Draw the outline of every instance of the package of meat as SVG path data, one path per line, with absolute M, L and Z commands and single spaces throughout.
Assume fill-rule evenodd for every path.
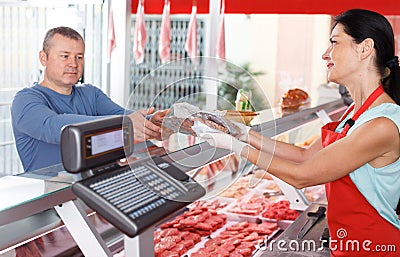
M 162 126 L 165 128 L 172 130 L 174 132 L 179 132 L 183 134 L 187 134 L 189 135 L 196 136 L 196 134 L 193 130 L 192 128 L 194 124 L 194 121 L 190 119 L 179 118 L 175 116 L 172 116 L 164 118 Z
M 233 136 L 240 136 L 241 132 L 239 127 L 230 120 L 224 117 L 223 118 L 224 113 L 219 111 L 209 112 L 211 111 L 198 111 L 191 116 L 194 118 L 194 124 L 193 129 L 198 136 L 200 133 L 213 132 L 223 132 L 229 134 Z
M 189 117 L 195 113 L 200 111 L 200 108 L 196 106 L 190 104 L 186 102 L 181 102 L 183 103 L 177 103 L 173 104 L 172 108 L 172 112 L 174 116 L 185 119 Z
M 172 104 L 171 113 L 168 117 L 164 118 L 162 125 L 163 127 L 171 130 L 174 132 L 178 132 L 191 135 L 196 136 L 196 134 L 192 128 L 194 124 L 194 120 L 191 116 L 200 110 L 200 108 L 185 102 Z
M 218 132 L 222 132 L 230 134 L 233 136 L 240 136 L 241 134 L 240 128 L 232 121 L 224 117 L 226 111 L 221 111 L 217 110 L 211 111 L 205 111 L 201 110 L 197 107 L 186 103 L 175 103 L 172 108 L 172 115 L 165 118 L 163 122 L 163 126 L 176 132 L 180 132 L 185 134 L 196 135 L 209 132 L 213 133 Z

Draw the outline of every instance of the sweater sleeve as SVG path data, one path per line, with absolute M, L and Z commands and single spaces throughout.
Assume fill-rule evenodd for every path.
M 39 94 L 27 90 L 23 90 L 16 94 L 11 107 L 12 124 L 13 124 L 14 133 L 22 133 L 28 135 L 32 138 L 53 144 L 59 144 L 62 129 L 65 125 L 92 120 L 103 118 L 105 116 L 90 116 L 74 114 L 59 114 L 50 108 L 45 98 Z
M 132 110 L 125 109 L 111 100 L 105 93 L 98 88 L 93 86 L 92 86 L 95 90 L 97 111 L 98 115 L 120 115 L 129 114 L 133 112 Z

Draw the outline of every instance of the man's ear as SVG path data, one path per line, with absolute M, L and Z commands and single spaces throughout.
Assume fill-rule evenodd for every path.
M 371 55 L 373 51 L 374 47 L 374 40 L 370 38 L 366 38 L 363 42 L 360 43 L 361 51 L 361 59 L 364 59 Z
M 40 62 L 44 68 L 45 66 L 46 68 L 47 56 L 47 55 L 42 49 L 39 53 L 39 58 Z

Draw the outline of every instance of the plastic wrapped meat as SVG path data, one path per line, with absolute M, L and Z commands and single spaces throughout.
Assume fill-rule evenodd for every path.
M 190 119 L 179 118 L 175 116 L 170 116 L 172 117 L 166 117 L 163 122 L 163 127 L 170 129 L 175 132 L 179 132 L 185 134 L 196 136 L 196 134 L 193 130 L 192 128 L 194 124 L 194 121 Z
M 212 132 L 222 132 L 230 134 L 233 136 L 237 136 L 241 133 L 239 127 L 230 120 L 224 117 L 225 111 L 201 111 L 198 107 L 185 103 L 179 103 L 173 105 L 174 112 L 174 116 L 172 116 L 165 118 L 162 125 L 176 132 L 180 132 L 184 134 L 197 135 L 201 133 Z
M 200 111 L 193 114 L 194 119 L 198 121 L 215 130 L 225 132 L 223 133 L 228 133 L 230 132 L 225 120 L 221 117 L 211 112 Z
M 237 136 L 241 134 L 240 130 L 237 125 L 236 125 L 231 121 L 223 116 L 220 112 L 216 111 L 216 113 L 203 111 L 200 111 L 192 115 L 195 121 L 193 129 L 197 134 L 208 132 L 219 132 L 221 131 L 225 133 L 231 134 L 233 136 Z M 201 123 L 207 126 L 199 126 Z M 196 123 L 197 120 L 200 123 Z

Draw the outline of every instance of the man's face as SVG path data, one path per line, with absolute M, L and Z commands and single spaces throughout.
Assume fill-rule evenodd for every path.
M 47 55 L 44 51 L 40 51 L 40 61 L 42 65 L 46 67 L 43 85 L 61 93 L 60 90 L 70 90 L 72 86 L 77 82 L 82 75 L 84 64 L 84 53 L 85 49 L 84 44 L 81 40 L 76 40 L 64 37 L 60 34 L 56 34 L 51 41 L 51 45 Z

